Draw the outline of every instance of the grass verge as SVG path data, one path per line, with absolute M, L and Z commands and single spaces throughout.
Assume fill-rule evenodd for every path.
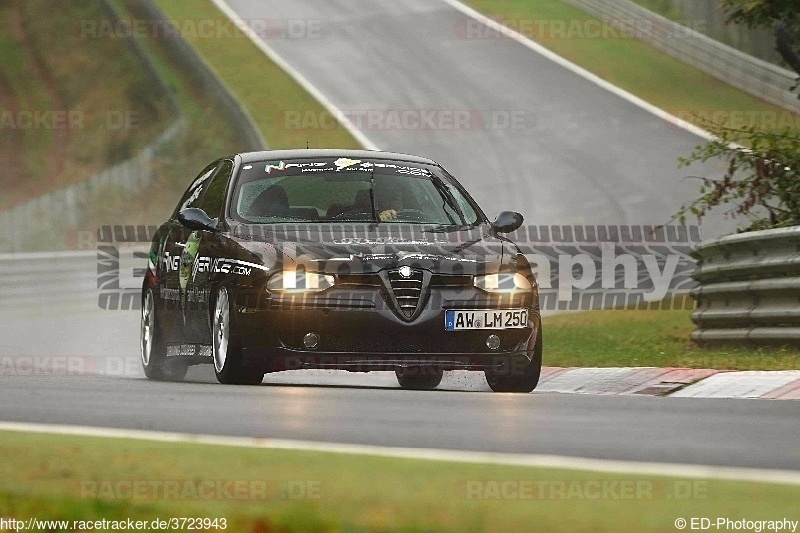
M 587 20 L 600 25 L 600 19 L 569 5 L 562 0 L 508 0 L 501 2 L 489 0 L 466 0 L 467 4 L 488 16 L 523 29 L 521 33 L 565 58 L 615 85 L 680 118 L 706 128 L 709 120 L 733 126 L 753 126 L 769 130 L 800 130 L 800 121 L 795 114 L 750 95 L 657 50 L 648 44 L 618 32 L 603 36 L 594 37 L 587 30 L 600 27 L 586 25 Z
M 164 97 L 140 72 L 139 66 L 124 39 L 107 33 L 82 35 L 82 22 L 107 21 L 107 12 L 71 0 L 56 8 L 37 0 L 26 3 L 15 2 L 0 9 L 0 52 L 5 51 L 8 59 L 0 69 L 0 100 L 4 120 L 17 117 L 17 111 L 63 111 L 80 113 L 79 129 L 15 128 L 0 144 L 0 160 L 9 171 L 2 175 L 0 208 L 83 179 L 132 155 L 169 125 Z M 86 200 L 87 210 L 76 228 L 64 228 L 64 236 L 45 227 L 40 238 L 30 239 L 30 249 L 59 249 L 70 245 L 76 230 L 91 230 L 106 224 L 154 224 L 163 220 L 196 172 L 218 156 L 242 151 L 240 143 L 211 95 L 204 88 L 196 86 L 185 65 L 179 64 L 166 52 L 167 40 L 147 35 L 138 40 L 177 101 L 186 123 L 185 133 L 161 149 L 153 168 L 155 179 L 146 189 L 135 194 L 113 184 L 98 189 Z M 303 89 L 241 34 L 225 39 L 199 39 L 189 32 L 183 34 L 249 110 L 271 148 L 314 146 L 360 147 L 354 139 Z M 184 21 L 227 20 L 210 2 L 165 1 L 158 2 L 168 17 Z M 323 118 L 332 128 L 300 129 L 286 128 L 286 112 L 300 112 Z M 109 0 L 123 20 L 142 20 L 135 1 Z M 125 127 L 106 128 L 107 121 L 118 116 L 134 117 Z M 31 69 L 31 58 L 38 60 L 41 69 Z
M 150 142 L 169 122 L 166 101 L 142 71 L 135 55 L 124 40 L 99 39 L 80 34 L 80 21 L 104 19 L 108 16 L 98 3 L 69 0 L 54 3 L 44 0 L 15 0 L 0 4 L 0 122 L 0 143 L 0 209 L 4 209 L 33 197 L 84 179 L 105 168 L 122 161 Z
M 113 185 L 98 189 L 87 203 L 92 208 L 87 210 L 79 229 L 95 231 L 100 225 L 144 224 L 149 225 L 161 223 L 167 217 L 190 182 L 200 170 L 217 157 L 239 151 L 237 136 L 222 111 L 217 108 L 215 98 L 206 90 L 196 87 L 192 77 L 186 66 L 174 61 L 165 47 L 169 44 L 162 39 L 140 39 L 139 43 L 160 77 L 169 88 L 185 124 L 184 131 L 160 149 L 153 164 L 153 179 L 145 189 L 134 193 Z M 136 20 L 141 17 L 132 4 L 124 0 L 109 0 L 123 20 Z
M 28 221 L 39 228 L 34 238 L 29 238 L 23 251 L 94 247 L 91 243 L 76 243 L 77 231 L 94 233 L 99 226 L 132 224 L 157 225 L 167 218 L 188 184 L 203 167 L 220 155 L 234 153 L 241 150 L 236 135 L 225 116 L 217 107 L 215 98 L 203 87 L 197 87 L 185 65 L 180 64 L 172 59 L 166 48 L 167 43 L 162 39 L 140 39 L 139 44 L 155 69 L 158 76 L 167 86 L 185 123 L 184 131 L 160 148 L 152 164 L 153 180 L 142 190 L 134 192 L 113 183 L 95 188 L 89 197 L 82 199 L 86 207 L 76 226 L 59 228 L 57 232 L 49 225 L 40 227 L 37 221 Z M 101 52 L 108 48 L 110 54 L 120 56 L 120 64 L 125 65 L 123 53 L 129 47 L 121 37 L 98 32 L 94 34 L 90 32 L 87 38 L 75 39 L 82 47 L 79 52 L 87 63 L 105 57 Z M 138 135 L 146 131 L 147 135 L 136 149 L 126 150 L 123 159 L 135 154 L 138 148 L 149 143 L 169 125 L 173 118 L 156 123 L 136 121 L 128 129 Z M 84 12 L 76 12 L 72 18 L 66 17 L 74 34 L 79 31 L 81 20 L 94 21 L 106 21 L 106 11 L 95 12 L 84 6 Z M 142 17 L 127 0 L 109 0 L 121 20 L 136 20 Z M 137 84 L 135 93 L 144 99 L 146 92 L 156 90 L 157 99 L 152 100 L 151 105 L 166 99 L 158 86 L 149 81 Z M 86 161 L 101 170 L 108 165 L 102 153 L 86 154 Z M 115 143 L 113 133 L 94 128 L 92 135 L 111 144 Z M 107 84 L 98 84 L 90 79 L 96 90 L 102 90 Z M 114 92 L 117 81 L 109 82 L 109 93 Z M 86 173 L 80 177 L 88 178 L 90 174 Z M 100 51 L 95 51 L 94 46 L 100 46 Z M 55 180 L 51 186 L 59 186 Z
M 185 134 L 168 145 L 158 156 L 154 170 L 155 179 L 146 189 L 136 194 L 112 187 L 98 191 L 92 208 L 82 222 L 82 228 L 92 229 L 105 224 L 157 224 L 164 220 L 196 173 L 216 157 L 242 151 L 235 133 L 210 93 L 196 86 L 187 67 L 173 60 L 166 48 L 169 44 L 165 39 L 142 38 L 138 41 L 154 65 L 159 75 L 170 87 L 186 123 Z M 318 116 L 327 111 L 281 69 L 275 65 L 254 45 L 242 35 L 210 39 L 197 37 L 190 30 L 181 34 L 207 62 L 250 113 L 271 149 L 305 146 L 306 139 L 313 146 L 360 147 L 343 127 L 299 131 L 284 127 L 283 116 L 290 110 L 303 110 Z M 209 1 L 193 2 L 156 0 L 167 18 L 178 21 L 177 27 L 182 28 L 180 21 L 226 20 L 223 14 Z M 145 16 L 137 8 L 137 3 L 129 0 L 110 0 L 122 17 L 128 20 L 142 20 Z M 137 205 L 135 212 L 128 209 L 129 205 Z
M 800 497 L 800 487 L 714 480 L 694 480 L 654 476 L 595 473 L 584 471 L 386 458 L 357 455 L 49 435 L 0 431 L 0 454 L 15 459 L 0 463 L 0 516 L 24 520 L 32 517 L 56 520 L 153 520 L 173 517 L 226 518 L 228 531 L 527 531 L 533 528 L 544 531 L 675 531 L 675 519 L 703 516 L 760 519 L 784 517 Z M 177 492 L 164 493 L 167 486 L 178 487 Z
M 201 38 L 186 32 L 185 37 L 204 58 L 219 77 L 224 80 L 229 89 L 250 113 L 271 149 L 304 148 L 307 141 L 311 147 L 352 148 L 361 148 L 360 144 L 309 94 L 285 72 L 273 62 L 247 38 L 239 33 L 229 36 L 222 34 L 215 38 Z M 208 0 L 154 0 L 168 19 L 181 21 L 194 20 L 227 21 L 227 17 Z M 304 117 L 310 116 L 332 126 L 328 128 L 291 128 L 292 120 L 298 113 Z
M 549 366 L 574 367 L 617 367 L 640 366 L 702 368 L 741 370 L 783 370 L 800 368 L 800 348 L 758 348 L 750 346 L 700 346 L 690 340 L 689 335 L 695 327 L 689 318 L 690 310 L 601 310 L 552 316 L 543 318 L 544 364 Z

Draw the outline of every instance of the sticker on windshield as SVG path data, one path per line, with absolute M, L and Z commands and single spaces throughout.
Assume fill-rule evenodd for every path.
M 432 176 L 431 172 L 426 168 L 386 162 L 373 162 L 342 157 L 330 162 L 319 161 L 303 162 L 289 162 L 281 161 L 277 164 L 273 163 L 266 164 L 265 171 L 271 175 L 273 171 L 280 172 L 298 170 L 303 173 L 324 171 L 367 172 L 378 172 L 399 174 L 415 176 Z
M 285 169 L 287 167 L 286 166 L 285 162 L 281 161 L 278 165 L 268 164 L 266 165 L 265 170 L 268 174 L 271 174 L 272 170 L 277 170 L 281 171 Z
M 352 166 L 361 162 L 361 160 L 355 160 L 347 158 L 340 158 L 336 160 L 335 159 L 334 164 L 338 170 Z
M 431 174 L 427 169 L 419 167 L 413 167 L 402 165 L 382 163 L 375 163 L 375 167 L 378 168 L 393 169 L 396 173 L 403 174 L 415 175 L 420 176 L 427 176 Z

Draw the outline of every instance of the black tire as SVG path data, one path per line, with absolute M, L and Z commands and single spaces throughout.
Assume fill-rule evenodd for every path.
M 402 388 L 416 390 L 428 390 L 436 388 L 441 382 L 443 375 L 443 370 L 435 367 L 414 367 L 400 368 L 395 371 L 398 382 Z
M 485 372 L 486 379 L 491 389 L 495 392 L 504 392 L 529 393 L 535 389 L 538 384 L 540 378 L 542 363 L 542 335 L 540 327 L 534 347 L 534 354 L 530 363 L 521 368 L 514 368 L 509 372 L 495 372 L 488 369 Z
M 180 381 L 184 379 L 188 370 L 188 364 L 176 358 L 167 358 L 167 351 L 156 310 L 155 299 L 152 288 L 148 287 L 143 291 L 142 304 L 140 338 L 140 352 L 143 369 L 147 378 L 162 381 Z
M 242 348 L 232 320 L 232 310 L 226 287 L 222 287 L 218 290 L 214 303 L 214 312 L 212 316 L 212 349 L 215 372 L 218 382 L 223 384 L 250 385 L 260 384 L 265 374 L 243 366 Z

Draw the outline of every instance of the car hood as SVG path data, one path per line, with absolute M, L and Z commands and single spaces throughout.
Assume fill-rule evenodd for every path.
M 441 229 L 431 226 L 392 224 L 340 225 L 315 224 L 311 225 L 267 226 L 239 225 L 231 230 L 230 237 L 250 255 L 249 260 L 257 260 L 270 269 L 293 268 L 302 264 L 307 271 L 342 274 L 373 273 L 405 265 L 443 274 L 474 274 L 498 272 L 506 265 L 513 266 L 518 250 L 510 241 L 493 235 L 488 225 L 463 229 L 453 228 Z

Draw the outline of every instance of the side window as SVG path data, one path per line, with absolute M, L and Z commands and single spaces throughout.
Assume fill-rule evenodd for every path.
M 207 185 L 205 193 L 197 206 L 204 210 L 209 217 L 214 218 L 219 216 L 221 212 L 227 188 L 233 169 L 233 163 L 229 160 L 223 160 L 220 165 L 218 170 L 212 179 L 212 181 Z
M 184 194 L 177 206 L 173 215 L 174 218 L 183 209 L 190 207 L 198 207 L 199 201 L 206 188 L 208 180 L 213 174 L 220 162 L 216 161 L 203 169 Z

